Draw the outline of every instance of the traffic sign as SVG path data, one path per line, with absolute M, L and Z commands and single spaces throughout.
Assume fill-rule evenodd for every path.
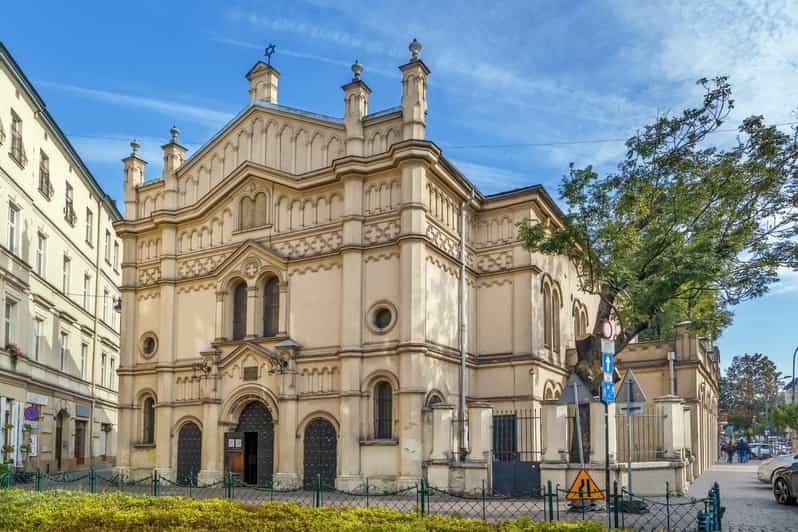
M 566 495 L 566 499 L 570 501 L 579 500 L 604 500 L 604 493 L 599 489 L 597 485 L 585 469 L 581 469 L 578 473 L 573 482 Z
M 612 374 L 614 370 L 614 356 L 612 353 L 604 352 L 602 354 L 602 369 L 604 373 Z
M 611 402 L 616 400 L 615 389 L 613 382 L 608 382 L 604 381 L 606 382 L 602 382 L 602 388 L 601 390 L 602 400 L 607 402 Z
M 613 323 L 608 320 L 603 320 L 601 324 L 601 333 L 603 338 L 608 340 L 613 338 Z
M 618 399 L 619 402 L 640 403 L 646 403 L 646 397 L 635 376 L 632 370 L 628 369 L 626 372 L 619 388 Z
M 592 396 L 587 387 L 581 379 L 576 373 L 571 373 L 564 388 L 560 398 L 557 404 L 589 404 Z M 576 397 L 574 391 L 575 386 L 577 390 Z

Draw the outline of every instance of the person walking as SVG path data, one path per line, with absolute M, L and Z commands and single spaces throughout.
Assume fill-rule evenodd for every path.
M 726 441 L 723 447 L 724 452 L 727 454 L 727 463 L 731 464 L 733 462 L 735 447 L 731 439 Z

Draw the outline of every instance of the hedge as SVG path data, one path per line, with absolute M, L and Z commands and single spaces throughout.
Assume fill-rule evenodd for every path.
M 469 531 L 486 532 L 490 531 L 569 532 L 599 532 L 604 530 L 600 522 L 534 522 L 526 518 L 498 523 L 489 523 L 479 520 L 438 515 L 424 516 L 375 507 L 367 508 L 306 507 L 293 503 L 272 503 L 248 504 L 226 499 L 193 499 L 163 496 L 159 497 L 141 496 L 118 493 L 91 494 L 61 491 L 32 492 L 14 489 L 0 491 L 0 530 L 40 531 L 45 530 L 79 531 L 116 530 L 221 530 L 318 531 L 329 532 L 340 530 L 402 531 L 441 531 L 448 532 Z

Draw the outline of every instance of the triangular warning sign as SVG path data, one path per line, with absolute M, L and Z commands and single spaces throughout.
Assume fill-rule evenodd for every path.
M 605 496 L 585 469 L 581 469 L 574 480 L 566 495 L 566 499 L 571 501 L 578 500 L 603 500 Z

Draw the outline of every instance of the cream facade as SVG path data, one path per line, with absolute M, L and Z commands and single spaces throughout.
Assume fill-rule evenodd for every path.
M 117 239 L 112 223 L 120 218 L 119 211 L 97 183 L 48 112 L 46 106 L 7 49 L 0 42 L 0 217 L 4 222 L 0 237 L 0 297 L 2 301 L 3 326 L 0 354 L 0 412 L 3 461 L 14 466 L 51 472 L 113 463 L 116 446 L 117 420 L 116 368 L 119 362 L 119 315 L 116 309 L 121 275 L 121 241 Z
M 248 73 L 250 104 L 189 158 L 175 128 L 164 147 L 164 175 L 145 183 L 145 163 L 135 149 L 125 160 L 125 219 L 114 224 L 124 243 L 122 298 L 122 360 L 119 370 L 120 397 L 119 468 L 134 475 L 156 469 L 171 478 L 213 480 L 230 470 L 247 482 L 307 483 L 320 476 L 323 482 L 351 489 L 366 479 L 393 487 L 414 483 L 426 470 L 431 483 L 458 488 L 478 485 L 490 476 L 493 408 L 539 408 L 544 399 L 558 397 L 567 372 L 565 352 L 591 325 L 597 301 L 578 290 L 576 274 L 567 259 L 528 253 L 517 238 L 517 224 L 532 221 L 558 225 L 562 214 L 541 186 L 485 196 L 425 137 L 428 70 L 414 41 L 409 62 L 401 67 L 401 105 L 375 113 L 368 110 L 369 89 L 356 62 L 351 81 L 343 86 L 343 118 L 330 117 L 278 105 L 279 71 L 260 61 Z M 540 451 L 540 433 L 530 444 Z

